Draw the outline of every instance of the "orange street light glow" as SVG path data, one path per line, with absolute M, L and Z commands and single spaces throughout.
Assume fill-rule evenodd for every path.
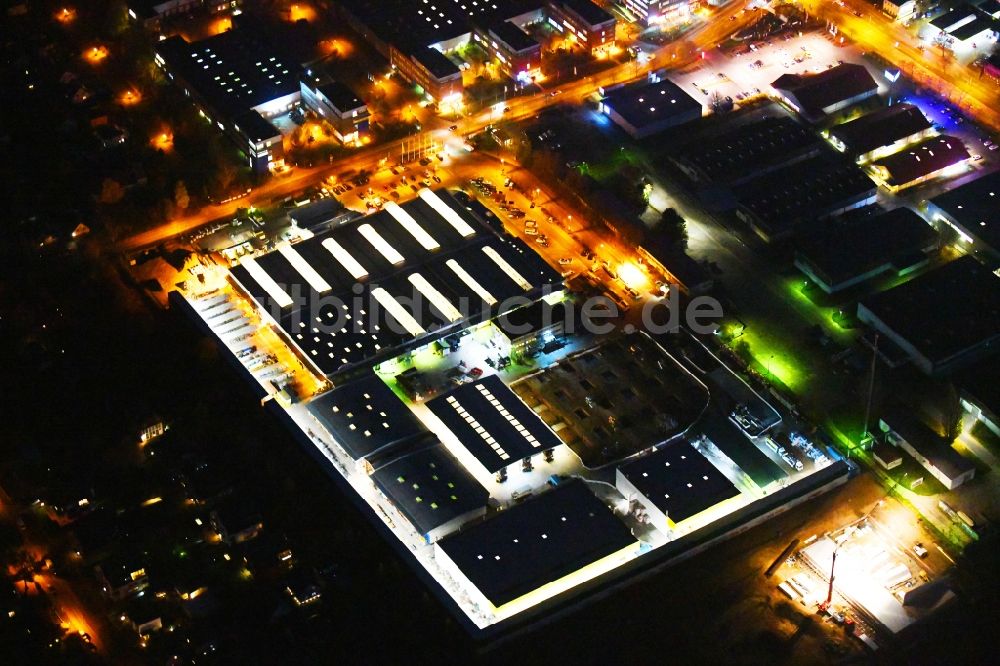
M 58 11 L 55 15 L 55 19 L 62 24 L 70 24 L 76 19 L 76 11 L 74 8 L 66 7 Z
M 630 262 L 625 262 L 619 268 L 618 275 L 627 287 L 637 290 L 649 286 L 649 277 L 644 273 L 640 267 L 635 264 Z
M 156 149 L 168 152 L 172 150 L 173 146 L 173 136 L 171 132 L 167 131 L 159 134 L 152 138 L 151 145 Z
M 122 94 L 119 99 L 120 103 L 124 106 L 131 106 L 139 103 L 142 98 L 141 94 L 135 90 L 129 89 Z
M 100 46 L 95 46 L 88 49 L 83 54 L 85 59 L 92 64 L 99 64 L 107 58 L 109 54 L 108 48 L 102 45 Z

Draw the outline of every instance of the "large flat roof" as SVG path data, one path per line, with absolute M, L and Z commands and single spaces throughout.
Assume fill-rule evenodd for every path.
M 167 70 L 183 78 L 211 106 L 218 112 L 233 115 L 300 90 L 301 67 L 289 59 L 268 40 L 246 27 L 223 32 L 198 42 L 188 42 L 178 35 L 154 44 L 154 51 L 164 60 Z
M 842 156 L 823 153 L 815 157 L 783 167 L 748 181 L 735 189 L 741 205 L 753 213 L 772 234 L 793 227 L 802 220 L 824 216 L 843 202 L 874 193 L 876 187 L 872 181 L 853 161 Z
M 515 25 L 508 21 L 500 21 L 490 26 L 489 31 L 492 35 L 503 42 L 515 52 L 520 52 L 540 48 L 540 43 Z
M 955 478 L 974 468 L 973 463 L 963 457 L 949 445 L 949 442 L 914 417 L 911 408 L 897 405 L 887 410 L 881 417 L 883 423 L 908 443 L 916 451 L 950 478 Z
M 459 37 L 472 31 L 473 26 L 486 26 L 514 17 L 536 7 L 537 3 L 527 0 L 384 0 L 373 2 L 369 0 L 341 0 L 340 4 L 383 39 L 408 52 Z
M 933 198 L 931 202 L 951 217 L 971 233 L 975 234 L 995 250 L 1000 250 L 1000 170 L 966 183 L 950 191 Z
M 599 26 L 610 21 L 615 21 L 616 17 L 607 10 L 590 0 L 556 0 L 552 3 L 560 7 L 573 13 L 585 22 L 591 27 Z
M 709 180 L 729 180 L 761 168 L 786 161 L 799 152 L 819 145 L 819 140 L 813 132 L 807 129 L 793 119 L 786 117 L 771 117 L 736 127 L 715 136 L 701 137 L 675 151 L 675 158 L 702 172 Z
M 291 339 L 324 372 L 329 374 L 377 357 L 385 357 L 399 347 L 529 302 L 547 287 L 561 284 L 561 276 L 520 240 L 497 234 L 445 191 L 421 190 L 419 198 L 400 206 L 389 202 L 384 210 L 337 227 L 302 242 L 241 263 L 230 271 L 233 277 L 263 309 L 271 313 Z
M 428 402 L 427 406 L 454 434 L 461 443 L 492 473 L 519 461 L 559 445 L 561 441 L 527 405 L 496 376 L 492 375 L 457 388 Z
M 772 87 L 794 99 L 800 109 L 807 115 L 816 117 L 823 114 L 826 108 L 866 93 L 876 91 L 878 86 L 864 65 L 844 63 L 816 74 L 784 74 L 772 83 Z
M 376 468 L 370 476 L 376 485 L 410 521 L 421 535 L 426 535 L 431 531 L 455 519 L 486 506 L 488 493 L 454 458 L 440 442 L 435 441 L 432 445 L 421 447 L 392 459 Z
M 829 285 L 835 285 L 864 274 L 880 266 L 900 261 L 935 243 L 937 233 L 918 215 L 906 207 L 874 216 L 847 216 L 841 219 L 821 221 L 800 230 L 796 251 L 797 257 L 805 261 L 811 269 Z
M 528 501 L 505 510 L 483 522 L 466 528 L 437 542 L 447 556 L 496 608 L 550 582 L 555 581 L 589 564 L 634 544 L 636 539 L 624 523 L 580 481 L 571 481 Z
M 906 103 L 902 103 L 880 109 L 830 129 L 830 135 L 845 145 L 848 152 L 855 154 L 863 154 L 884 146 L 889 146 L 895 142 L 931 128 L 931 124 L 916 106 Z
M 376 374 L 369 372 L 360 378 L 340 385 L 312 400 L 308 405 L 309 412 L 323 425 L 355 460 L 402 447 L 427 436 L 429 432 L 418 419 Z
M 941 135 L 924 140 L 918 144 L 872 162 L 873 166 L 887 170 L 889 176 L 886 182 L 890 185 L 901 186 L 966 160 L 971 157 L 961 139 L 947 135 Z
M 606 94 L 604 104 L 612 109 L 632 126 L 639 128 L 654 124 L 675 116 L 687 114 L 696 109 L 701 111 L 702 103 L 692 97 L 680 87 L 668 79 L 664 78 L 654 84 L 643 81 L 625 85 L 610 91 Z
M 680 440 L 664 445 L 652 453 L 620 466 L 618 470 L 639 492 L 665 514 L 672 523 L 679 523 L 728 499 L 738 496 L 741 492 L 698 451 L 688 441 Z
M 1000 279 L 973 258 L 967 255 L 891 289 L 865 298 L 861 303 L 889 328 L 905 339 L 930 360 L 943 360 L 988 340 L 1000 338 Z

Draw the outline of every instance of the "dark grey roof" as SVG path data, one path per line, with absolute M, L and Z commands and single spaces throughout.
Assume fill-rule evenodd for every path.
M 615 20 L 615 16 L 602 7 L 589 0 L 555 0 L 552 4 L 558 5 L 571 12 L 587 23 L 591 27 L 598 26 L 604 23 Z
M 332 373 L 377 357 L 385 357 L 402 346 L 443 334 L 470 321 L 493 316 L 502 306 L 508 308 L 530 302 L 547 287 L 561 283 L 561 276 L 520 240 L 498 235 L 442 189 L 436 195 L 474 231 L 465 237 L 420 197 L 401 206 L 440 247 L 427 250 L 386 210 L 349 222 L 293 246 L 294 250 L 331 286 L 326 294 L 316 294 L 305 279 L 279 250 L 258 258 L 255 262 L 294 299 L 296 293 L 302 298 L 286 308 L 274 308 L 276 318 L 289 337 L 326 373 Z M 465 317 L 454 322 L 418 292 L 410 278 L 418 273 Z M 371 293 L 377 288 L 383 290 L 404 308 L 426 332 L 416 335 L 405 329 L 395 317 L 377 302 Z M 261 306 L 271 311 L 273 300 L 242 264 L 231 269 L 232 275 Z M 344 249 L 368 273 L 356 280 L 323 243 L 331 240 Z M 370 227 L 404 258 L 401 263 L 393 264 L 363 234 Z M 458 271 L 464 271 L 497 302 L 489 306 L 479 291 L 459 278 Z M 531 286 L 526 290 L 492 255 L 498 256 Z M 514 296 L 523 298 L 520 302 L 510 302 Z
M 815 74 L 784 74 L 772 83 L 772 87 L 795 99 L 805 115 L 815 117 L 824 114 L 823 109 L 866 93 L 876 91 L 878 86 L 864 65 L 844 63 Z
M 961 139 L 946 134 L 926 139 L 918 144 L 872 162 L 873 166 L 885 168 L 889 174 L 887 181 L 890 185 L 901 186 L 961 162 L 969 159 L 970 155 Z
M 322 93 L 337 110 L 344 112 L 359 108 L 365 104 L 347 85 L 337 81 L 332 81 L 318 86 L 318 90 Z
M 783 167 L 746 182 L 735 190 L 740 203 L 758 219 L 760 225 L 773 235 L 793 227 L 803 220 L 823 217 L 844 202 L 874 194 L 876 187 L 870 178 L 851 160 L 839 155 L 831 155 L 827 153 Z
M 933 204 L 945 212 L 971 233 L 973 233 L 996 251 L 1000 251 L 1000 170 L 966 183 L 931 200 Z
M 254 141 L 261 141 L 275 137 L 280 136 L 280 131 L 257 111 L 251 109 L 240 113 L 233 114 L 232 121 L 238 129 L 238 130 Z
M 687 164 L 703 173 L 709 180 L 730 180 L 762 168 L 791 159 L 795 154 L 818 146 L 820 141 L 813 132 L 789 117 L 785 116 L 777 118 L 770 117 L 733 128 L 716 136 L 701 137 L 677 150 L 675 159 Z
M 345 207 L 337 200 L 333 198 L 326 198 L 297 207 L 289 212 L 289 217 L 301 228 L 308 229 L 332 220 L 345 211 Z
M 567 311 L 565 303 L 559 302 L 552 304 L 544 300 L 538 300 L 530 305 L 514 309 L 495 319 L 494 323 L 500 327 L 508 336 L 512 338 L 530 335 L 559 322 L 566 323 Z
M 905 339 L 930 360 L 944 360 L 986 341 L 1000 337 L 1000 279 L 983 266 L 971 256 L 964 256 L 946 265 L 886 291 L 866 298 L 861 303 L 889 328 Z
M 560 445 L 561 441 L 536 414 L 496 376 L 492 375 L 459 387 L 428 402 L 427 406 L 455 435 L 462 444 L 492 473 L 528 457 Z
M 900 406 L 895 406 L 885 411 L 881 418 L 884 424 L 950 478 L 954 478 L 975 468 L 973 464 L 952 448 L 947 441 L 913 416 L 911 408 Z
M 739 494 L 739 490 L 698 451 L 688 442 L 680 440 L 665 445 L 650 454 L 620 466 L 619 471 L 635 488 L 674 523 L 678 523 Z
M 848 152 L 855 154 L 864 154 L 881 147 L 890 145 L 897 141 L 929 129 L 931 125 L 918 108 L 912 104 L 902 103 L 880 109 L 830 129 L 830 135 L 844 144 Z
M 371 476 L 378 487 L 412 523 L 420 534 L 424 535 L 454 519 L 486 506 L 488 493 L 454 458 L 438 441 L 432 445 L 405 453 L 376 468 Z
M 489 32 L 496 38 L 503 42 L 515 52 L 520 52 L 532 49 L 540 48 L 539 42 L 527 34 L 515 25 L 507 21 L 501 21 L 490 27 Z
M 655 83 L 640 82 L 626 85 L 609 91 L 605 97 L 604 104 L 612 109 L 634 127 L 639 128 L 677 116 L 687 115 L 696 109 L 700 111 L 703 104 L 667 78 Z
M 949 34 L 959 41 L 965 41 L 989 29 L 997 30 L 994 20 L 978 16 L 973 21 L 956 29 Z
M 882 265 L 887 265 L 934 245 L 938 234 L 918 215 L 906 207 L 871 217 L 852 216 L 834 220 L 826 220 L 800 228 L 796 252 L 798 259 L 805 262 L 816 275 L 832 286 L 864 274 Z
M 571 481 L 536 498 L 510 508 L 481 523 L 466 528 L 436 543 L 444 552 L 496 608 L 544 585 L 557 580 L 591 563 L 625 548 L 636 541 L 627 527 L 580 481 Z
M 154 50 L 164 59 L 167 69 L 184 79 L 216 112 L 234 115 L 272 100 L 299 91 L 301 67 L 284 56 L 279 49 L 254 31 L 244 28 L 227 31 L 197 42 L 188 42 L 178 35 L 154 44 Z
M 367 373 L 360 378 L 338 386 L 310 402 L 308 406 L 310 413 L 318 419 L 354 459 L 364 458 L 404 446 L 426 436 L 428 432 L 420 421 L 375 373 Z
M 412 51 L 411 55 L 415 58 L 435 77 L 441 79 L 451 76 L 460 72 L 459 67 L 451 60 L 441 52 L 433 48 L 427 47 L 416 49 Z
M 416 54 L 422 62 L 423 58 L 418 52 L 421 48 L 470 33 L 474 25 L 482 27 L 511 18 L 538 7 L 538 3 L 533 0 L 480 0 L 476 2 L 451 0 L 429 0 L 425 2 L 412 0 L 340 0 L 340 4 L 384 41 L 393 44 L 404 51 Z

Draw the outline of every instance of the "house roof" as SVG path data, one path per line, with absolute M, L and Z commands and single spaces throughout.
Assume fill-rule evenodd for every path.
M 877 90 L 878 85 L 864 65 L 845 63 L 815 74 L 784 74 L 771 84 L 773 88 L 782 92 L 796 101 L 799 108 L 808 116 L 820 116 L 825 113 L 825 109 L 838 103 L 858 96 L 867 92 L 873 92 Z
M 582 481 L 570 481 L 533 499 L 513 506 L 478 524 L 468 527 L 437 542 L 446 555 L 496 608 L 637 542 L 628 528 Z
M 931 203 L 944 212 L 966 230 L 981 239 L 995 251 L 1000 251 L 1000 170 L 978 178 L 931 199 Z
M 830 135 L 844 144 L 848 152 L 856 155 L 863 154 L 930 129 L 932 125 L 915 105 L 902 103 L 880 109 L 830 129 Z
M 942 135 L 927 139 L 901 151 L 872 162 L 872 166 L 884 168 L 888 172 L 887 184 L 895 186 L 902 186 L 968 159 L 971 157 L 965 146 L 959 138 L 947 135 Z
M 891 430 L 904 440 L 919 454 L 928 460 L 938 469 L 950 478 L 955 478 L 975 468 L 973 464 L 952 448 L 947 441 L 913 416 L 909 408 L 901 406 L 893 406 L 882 415 L 881 420 Z

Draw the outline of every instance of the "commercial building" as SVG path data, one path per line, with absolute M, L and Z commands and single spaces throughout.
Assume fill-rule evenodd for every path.
M 897 153 L 873 160 L 869 166 L 873 178 L 881 185 L 893 192 L 915 186 L 938 177 L 959 173 L 964 170 L 971 157 L 961 140 L 948 134 L 926 139 Z
M 257 171 L 267 171 L 269 167 L 283 163 L 282 133 L 269 121 L 299 105 L 301 68 L 261 35 L 244 29 L 234 29 L 198 42 L 187 42 L 182 36 L 174 36 L 155 44 L 155 61 L 195 104 L 204 118 L 225 133 L 247 157 L 250 167 Z
M 313 77 L 307 77 L 301 81 L 301 102 L 331 126 L 337 139 L 343 143 L 356 143 L 367 130 L 370 116 L 367 106 L 352 90 L 342 83 L 317 79 Z
M 139 23 L 146 29 L 152 31 L 160 31 L 164 20 L 174 16 L 180 16 L 203 10 L 212 13 L 236 12 L 243 5 L 243 0 L 128 0 L 127 5 L 127 11 L 130 19 Z
M 851 63 L 844 63 L 816 74 L 785 74 L 774 81 L 771 85 L 782 100 L 809 122 L 817 123 L 827 116 L 876 95 L 878 91 L 878 85 L 865 66 Z
M 995 53 L 987 57 L 983 65 L 983 73 L 987 76 L 997 81 L 1000 81 L 1000 53 Z
M 913 417 L 910 412 L 902 408 L 894 408 L 882 415 L 879 421 L 880 428 L 885 435 L 886 441 L 903 449 L 946 487 L 951 490 L 974 478 L 975 466 L 952 448 L 946 440 Z
M 899 208 L 876 216 L 847 216 L 843 218 L 824 221 L 803 228 L 796 243 L 795 266 L 826 293 L 836 293 L 888 273 L 905 275 L 927 264 L 929 253 L 939 246 L 938 234 L 918 215 L 907 208 Z
M 564 335 L 568 313 L 564 302 L 551 303 L 543 298 L 530 305 L 512 310 L 494 320 L 501 334 L 508 341 L 506 354 L 514 358 L 522 359 L 542 350 L 549 344 Z
M 617 4 L 636 22 L 647 27 L 658 25 L 669 26 L 674 24 L 690 15 L 692 4 L 686 0 L 618 0 Z
M 504 64 L 504 60 L 516 55 L 531 65 L 534 46 L 530 44 L 528 35 L 519 36 L 500 24 L 509 21 L 516 31 L 526 23 L 542 20 L 539 4 L 528 0 L 510 0 L 500 4 L 488 2 L 460 2 L 456 0 L 430 0 L 418 3 L 407 0 L 389 0 L 375 3 L 368 0 L 342 0 L 337 6 L 343 18 L 390 61 L 391 66 L 407 80 L 419 86 L 423 92 L 435 101 L 450 104 L 460 102 L 463 92 L 461 58 L 448 56 L 471 41 L 475 33 L 491 55 L 500 61 L 505 72 L 516 78 L 522 78 L 514 63 Z M 491 28 L 497 33 L 491 40 L 488 36 Z
M 331 374 L 393 356 L 499 314 L 500 305 L 510 309 L 528 303 L 561 284 L 561 276 L 520 240 L 497 234 L 445 191 L 421 190 L 417 198 L 401 206 L 389 202 L 382 211 L 333 228 L 312 238 L 256 258 L 247 258 L 229 272 L 233 284 L 256 302 L 258 309 L 273 321 L 295 351 L 321 374 Z
M 1000 267 L 1000 170 L 968 182 L 933 198 L 926 203 L 928 217 L 935 224 L 949 228 L 957 233 L 959 242 L 963 248 L 974 254 L 992 268 Z
M 482 32 L 478 30 L 473 33 L 473 39 L 483 45 L 488 52 L 499 61 L 501 70 L 510 77 L 523 83 L 529 82 L 541 72 L 541 44 L 513 23 L 508 21 L 500 21 Z
M 821 154 L 815 157 L 783 167 L 743 183 L 735 191 L 739 204 L 735 215 L 745 222 L 767 243 L 787 239 L 803 221 L 819 220 L 845 211 L 874 203 L 877 189 L 869 177 L 850 160 L 835 154 Z
M 858 304 L 858 318 L 902 348 L 917 367 L 927 375 L 944 376 L 994 354 L 1000 347 L 1000 279 L 970 256 L 964 256 L 901 285 L 866 298 Z
M 487 474 L 495 474 L 506 468 L 537 456 L 562 444 L 557 435 L 508 387 L 495 375 L 463 385 L 429 401 L 427 405 L 430 410 L 454 436 L 458 443 L 473 455 Z
M 977 422 L 981 423 L 996 435 L 1000 437 L 1000 382 L 996 381 L 1000 374 L 1000 355 L 963 370 L 953 378 L 953 383 L 959 390 L 962 407 L 969 420 L 966 425 L 970 426 Z
M 893 469 L 902 465 L 903 459 L 902 455 L 897 447 L 885 441 L 878 441 L 872 448 L 872 453 L 873 457 L 883 468 L 888 470 Z
M 994 39 L 1000 28 L 996 20 L 1000 17 L 1000 9 L 995 2 L 986 2 L 978 7 L 970 3 L 966 3 L 945 12 L 928 23 L 921 31 L 921 37 L 948 46 L 953 49 L 966 48 L 979 43 L 985 44 Z
M 614 45 L 617 20 L 613 14 L 590 0 L 550 0 L 547 5 L 549 23 L 553 28 L 593 53 Z
M 933 126 L 916 106 L 906 103 L 900 103 L 877 110 L 843 124 L 832 127 L 824 133 L 838 150 L 852 156 L 860 163 L 868 162 L 897 152 L 913 144 L 928 138 L 934 133 Z
M 633 138 L 643 138 L 657 133 L 669 128 L 699 119 L 702 115 L 702 104 L 667 78 L 656 81 L 642 81 L 607 90 L 600 109 Z
M 819 154 L 822 145 L 813 132 L 789 116 L 765 118 L 761 120 L 737 126 L 718 135 L 701 137 L 671 152 L 669 159 L 693 180 L 700 183 L 723 182 L 733 186 L 787 165 Z
M 360 377 L 339 385 L 309 402 L 308 408 L 310 413 L 336 440 L 352 459 L 364 465 L 370 473 L 372 469 L 371 460 L 386 457 L 395 452 L 414 447 L 430 438 L 430 433 L 413 413 L 405 407 L 399 399 L 380 377 L 370 371 Z
M 896 21 L 903 23 L 908 22 L 913 16 L 916 10 L 916 0 L 883 0 L 882 7 L 883 13 Z
M 672 530 L 725 501 L 740 496 L 740 491 L 715 466 L 687 441 L 681 440 L 667 443 L 649 454 L 620 466 L 616 469 L 615 485 L 626 499 L 638 502 L 648 514 L 654 524 Z
M 449 574 L 476 594 L 480 605 L 497 613 L 509 612 L 531 603 L 531 597 L 556 594 L 635 557 L 639 544 L 626 525 L 581 481 L 571 481 L 539 496 L 494 515 L 482 522 L 435 542 L 435 557 Z
M 317 232 L 322 229 L 338 226 L 361 216 L 361 214 L 347 208 L 334 198 L 325 198 L 292 209 L 288 215 L 292 223 L 299 229 Z
M 372 470 L 371 477 L 376 486 L 406 518 L 427 543 L 432 543 L 469 522 L 485 515 L 488 493 L 448 452 L 438 441 L 396 456 Z M 402 405 L 396 410 L 407 411 Z

